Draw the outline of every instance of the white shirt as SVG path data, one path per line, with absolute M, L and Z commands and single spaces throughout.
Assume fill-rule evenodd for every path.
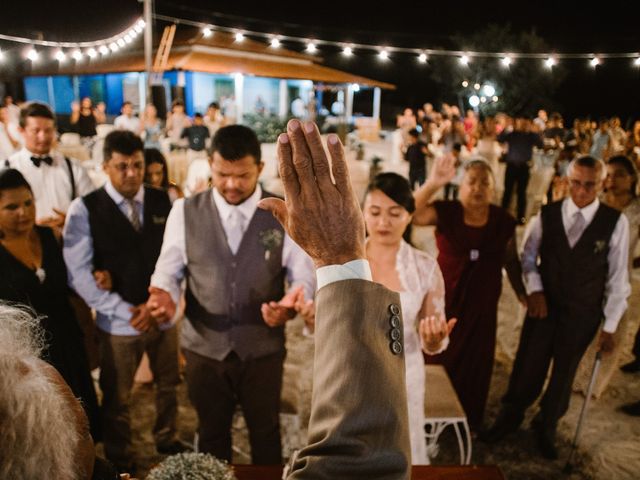
M 55 216 L 54 208 L 66 213 L 72 200 L 72 192 L 70 174 L 64 155 L 54 150 L 49 153 L 53 160 L 51 167 L 43 162 L 37 168 L 31 160 L 31 156 L 38 156 L 24 148 L 8 158 L 9 166 L 20 171 L 30 185 L 33 192 L 36 206 L 36 217 L 38 221 L 45 218 Z M 77 161 L 71 159 L 71 165 L 75 182 L 76 192 L 76 197 L 84 196 L 96 188 L 86 171 Z M 3 168 L 6 162 L 1 162 Z
M 130 325 L 132 313 L 130 309 L 134 306 L 123 299 L 117 292 L 103 290 L 97 287 L 93 276 L 94 266 L 94 256 L 93 239 L 89 219 L 89 212 L 84 202 L 80 197 L 72 202 L 68 212 L 63 233 L 64 242 L 63 254 L 67 268 L 69 285 L 79 294 L 90 307 L 96 310 L 96 324 L 102 330 L 113 335 L 128 336 L 134 336 L 142 334 Z M 108 180 L 103 188 L 126 218 L 131 218 L 131 206 Z M 141 187 L 132 199 L 137 203 L 139 216 L 141 226 L 144 218 L 144 188 Z M 174 322 L 160 323 L 159 328 L 163 330 L 171 327 Z
M 628 276 L 628 253 L 629 231 L 628 219 L 624 215 L 620 215 L 609 243 L 608 262 L 608 273 L 605 286 L 605 304 L 603 309 L 605 318 L 603 330 L 609 333 L 615 332 L 618 324 L 627 307 L 627 298 L 631 292 Z M 544 290 L 537 264 L 539 249 L 543 234 L 540 213 L 529 222 L 523 243 L 521 258 L 527 293 L 540 292 Z M 564 230 L 568 232 L 574 220 L 574 214 L 580 211 L 585 221 L 585 229 L 592 221 L 600 205 L 598 199 L 582 209 L 578 208 L 571 198 L 563 200 L 562 209 L 562 218 Z
M 151 279 L 151 285 L 162 289 L 170 293 L 176 305 L 180 296 L 180 286 L 188 262 L 186 253 L 184 211 L 184 199 L 177 199 L 174 204 L 167 220 L 161 252 Z M 287 281 L 290 288 L 303 285 L 306 300 L 314 297 L 315 285 L 312 259 L 285 233 L 283 244 L 282 259 L 282 265 L 287 271 Z M 229 205 L 214 187 L 212 196 L 219 214 L 222 225 L 226 232 L 230 214 L 233 209 L 240 210 L 246 222 L 246 227 L 256 211 L 258 202 L 262 194 L 262 189 L 258 185 L 255 192 L 240 205 Z
M 128 116 L 123 114 L 115 118 L 114 125 L 115 129 L 122 130 L 128 130 L 138 135 L 140 132 L 140 128 L 141 124 L 139 118 L 135 116 Z

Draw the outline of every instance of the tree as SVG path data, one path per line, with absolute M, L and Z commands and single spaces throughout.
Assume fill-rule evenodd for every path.
M 434 57 L 430 60 L 433 80 L 438 83 L 444 98 L 455 99 L 469 109 L 468 97 L 473 94 L 475 84 L 484 85 L 489 84 L 494 87 L 498 102 L 493 102 L 489 98 L 477 108 L 484 114 L 492 114 L 500 111 L 513 115 L 522 115 L 533 116 L 539 108 L 557 109 L 558 105 L 552 100 L 552 96 L 567 73 L 559 66 L 555 66 L 550 70 L 544 64 L 543 59 L 514 59 L 510 66 L 503 66 L 501 57 L 489 58 L 471 57 L 467 66 L 460 64 L 458 57 Z M 519 53 L 542 53 L 549 52 L 549 46 L 534 32 L 513 32 L 511 26 L 490 25 L 483 30 L 471 35 L 457 35 L 453 37 L 456 48 L 463 52 L 468 51 Z M 468 82 L 467 88 L 462 86 L 464 81 Z

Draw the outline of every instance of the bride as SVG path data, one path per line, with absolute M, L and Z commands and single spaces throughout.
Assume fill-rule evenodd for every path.
M 364 204 L 364 216 L 367 232 L 366 255 L 370 265 L 373 280 L 400 294 L 403 318 L 406 380 L 412 465 L 429 464 L 427 452 L 424 425 L 425 368 L 422 351 L 432 355 L 445 351 L 449 342 L 449 334 L 456 322 L 455 318 L 446 322 L 444 313 L 445 303 L 444 281 L 439 266 L 434 258 L 410 245 L 411 223 L 415 205 L 410 186 L 405 178 L 393 173 L 383 173 L 376 176 L 368 188 Z M 309 329 L 313 329 L 315 311 L 312 299 L 306 301 L 300 291 L 294 307 L 303 317 Z
M 430 255 L 411 246 L 410 241 L 412 214 L 416 208 L 409 184 L 405 178 L 393 173 L 383 173 L 376 176 L 368 188 L 364 204 L 364 215 L 367 232 L 366 255 L 371 267 L 373 280 L 400 294 L 404 323 L 404 337 L 407 393 L 412 459 L 412 464 L 428 464 L 424 425 L 425 366 L 422 351 L 431 354 L 439 353 L 447 348 L 449 340 L 448 336 L 455 324 L 455 318 L 446 322 L 444 312 L 445 300 L 444 280 L 436 260 Z

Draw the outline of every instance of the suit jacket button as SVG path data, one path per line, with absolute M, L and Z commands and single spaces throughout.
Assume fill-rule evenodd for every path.
M 401 337 L 401 333 L 399 329 L 395 328 L 390 331 L 390 337 L 392 341 L 398 341 Z
M 399 315 L 400 313 L 400 307 L 396 304 L 391 304 L 389 307 L 390 312 L 394 315 Z
M 403 349 L 402 344 L 398 341 L 393 341 L 390 345 L 391 350 L 394 355 L 398 355 L 402 353 Z
M 392 328 L 399 328 L 400 324 L 401 324 L 400 319 L 401 318 L 397 315 L 394 315 L 390 317 L 390 324 Z

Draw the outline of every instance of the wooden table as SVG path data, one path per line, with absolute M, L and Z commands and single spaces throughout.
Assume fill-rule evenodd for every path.
M 412 480 L 505 480 L 503 473 L 497 466 L 414 466 L 412 472 Z M 233 467 L 238 480 L 281 480 L 282 472 L 282 466 L 265 466 L 237 465 Z

